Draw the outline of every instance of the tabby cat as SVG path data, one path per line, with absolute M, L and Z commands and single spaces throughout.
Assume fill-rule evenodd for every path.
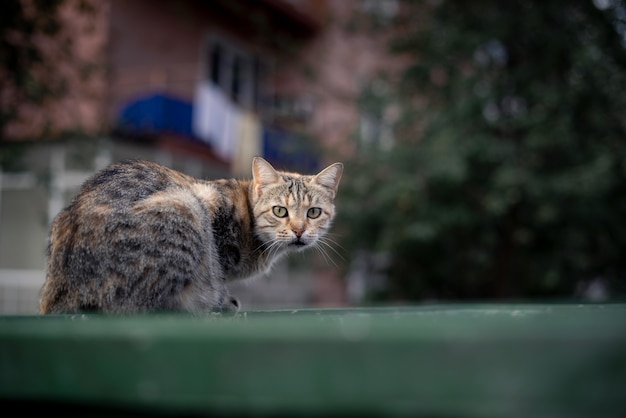
M 85 312 L 126 313 L 153 311 L 182 311 L 239 310 L 239 303 L 227 292 L 226 283 L 231 280 L 247 278 L 267 271 L 284 254 L 309 248 L 321 244 L 335 214 L 334 200 L 343 169 L 342 163 L 332 164 L 314 176 L 277 171 L 264 159 L 255 157 L 252 164 L 252 180 L 229 179 L 212 181 L 199 180 L 152 162 L 135 160 L 112 164 L 86 181 L 76 197 L 53 221 L 49 237 L 46 279 L 42 289 L 39 309 L 42 314 Z

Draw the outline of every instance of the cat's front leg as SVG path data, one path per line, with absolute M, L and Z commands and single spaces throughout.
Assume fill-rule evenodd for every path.
M 229 296 L 229 301 L 227 309 L 229 312 L 233 312 L 235 314 L 239 313 L 240 309 L 241 309 L 241 305 L 240 301 L 236 298 L 231 296 L 230 298 Z
M 229 296 L 225 300 L 223 304 L 218 307 L 214 307 L 208 310 L 209 312 L 231 316 L 238 316 L 241 306 L 241 305 L 238 299 Z

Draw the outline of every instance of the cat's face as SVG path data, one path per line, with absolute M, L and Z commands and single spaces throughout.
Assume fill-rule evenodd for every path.
M 335 163 L 313 176 L 302 175 L 293 173 L 278 172 L 266 161 L 257 157 L 253 163 L 253 208 L 256 221 L 256 233 L 271 254 L 289 250 L 302 250 L 323 242 L 324 236 L 330 227 L 335 213 L 334 199 L 343 169 L 342 163 Z

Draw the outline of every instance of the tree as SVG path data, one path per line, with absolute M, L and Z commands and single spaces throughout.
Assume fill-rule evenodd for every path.
M 393 43 L 394 50 L 413 58 L 396 90 L 388 99 L 400 103 L 405 112 L 395 128 L 396 145 L 387 151 L 376 148 L 362 151 L 347 168 L 339 224 L 345 225 L 345 244 L 349 249 L 366 248 L 389 253 L 392 261 L 388 273 L 391 284 L 385 297 L 424 299 L 552 297 L 572 295 L 578 284 L 600 277 L 610 282 L 613 291 L 626 292 L 626 260 L 622 255 L 626 243 L 626 150 L 626 78 L 625 23 L 626 9 L 620 2 L 513 0 L 505 2 L 492 0 L 471 1 L 445 0 L 437 2 L 404 1 L 400 34 Z

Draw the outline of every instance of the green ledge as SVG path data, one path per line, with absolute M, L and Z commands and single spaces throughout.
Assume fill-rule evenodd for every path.
M 396 415 L 451 417 L 519 417 L 626 416 L 626 304 L 587 305 L 549 304 L 470 304 L 356 309 L 251 311 L 233 317 L 221 316 L 156 315 L 116 316 L 89 315 L 0 317 L 0 400 L 5 406 L 70 416 L 126 416 L 293 415 L 350 414 L 359 416 Z

